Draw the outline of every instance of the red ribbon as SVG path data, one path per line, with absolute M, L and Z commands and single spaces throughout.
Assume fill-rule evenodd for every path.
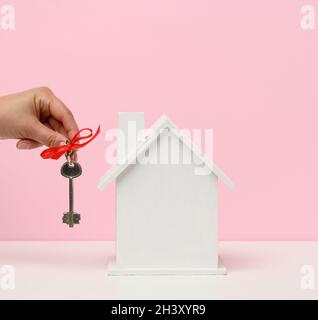
M 63 155 L 68 152 L 76 151 L 81 148 L 82 148 L 92 141 L 100 132 L 100 126 L 99 126 L 95 134 L 93 136 L 93 131 L 89 128 L 85 128 L 78 131 L 70 142 L 69 144 L 60 146 L 53 147 L 46 149 L 41 153 L 41 157 L 44 159 L 52 159 L 56 160 L 58 159 Z M 89 131 L 90 133 L 84 136 L 80 136 L 80 134 L 85 131 Z M 84 139 L 90 139 L 83 143 L 77 143 L 82 140 Z

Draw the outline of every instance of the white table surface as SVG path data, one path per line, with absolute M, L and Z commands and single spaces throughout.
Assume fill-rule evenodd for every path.
M 111 277 L 107 276 L 107 264 L 110 257 L 114 255 L 114 243 L 110 242 L 0 242 L 0 268 L 4 265 L 12 265 L 15 271 L 15 290 L 4 290 L 0 288 L 0 299 L 237 299 L 318 299 L 318 242 L 220 242 L 220 252 L 223 261 L 228 270 L 228 275 L 224 276 L 129 276 Z M 315 288 L 306 290 L 301 287 L 301 267 L 309 264 L 313 269 L 316 276 L 314 280 Z M 3 276 L 0 272 L 0 281 Z

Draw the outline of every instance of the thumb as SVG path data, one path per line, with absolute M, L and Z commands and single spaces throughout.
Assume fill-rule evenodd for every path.
M 52 147 L 65 144 L 67 140 L 67 138 L 61 134 L 47 127 L 40 122 L 38 122 L 33 126 L 31 131 L 31 135 L 29 138 L 35 141 L 47 146 L 48 147 Z

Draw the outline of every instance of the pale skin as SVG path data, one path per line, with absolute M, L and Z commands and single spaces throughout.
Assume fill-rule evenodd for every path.
M 14 139 L 18 140 L 16 144 L 18 149 L 32 149 L 43 146 L 51 147 L 61 145 L 65 145 L 67 141 L 71 140 L 78 130 L 77 124 L 72 113 L 61 100 L 57 98 L 49 88 L 41 87 L 5 96 L 0 97 L 0 139 Z

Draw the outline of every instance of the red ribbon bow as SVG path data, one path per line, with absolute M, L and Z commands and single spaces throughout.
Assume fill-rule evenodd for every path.
M 81 148 L 82 148 L 92 141 L 100 132 L 100 126 L 99 126 L 95 134 L 93 136 L 93 131 L 89 128 L 85 128 L 78 131 L 70 142 L 69 144 L 60 146 L 53 147 L 46 149 L 41 153 L 41 157 L 44 159 L 52 159 L 56 160 L 58 159 L 63 155 L 68 152 L 76 151 Z M 84 136 L 80 136 L 80 135 L 83 131 L 87 131 L 91 132 L 88 135 Z M 90 139 L 83 143 L 77 143 L 82 140 L 84 139 Z

